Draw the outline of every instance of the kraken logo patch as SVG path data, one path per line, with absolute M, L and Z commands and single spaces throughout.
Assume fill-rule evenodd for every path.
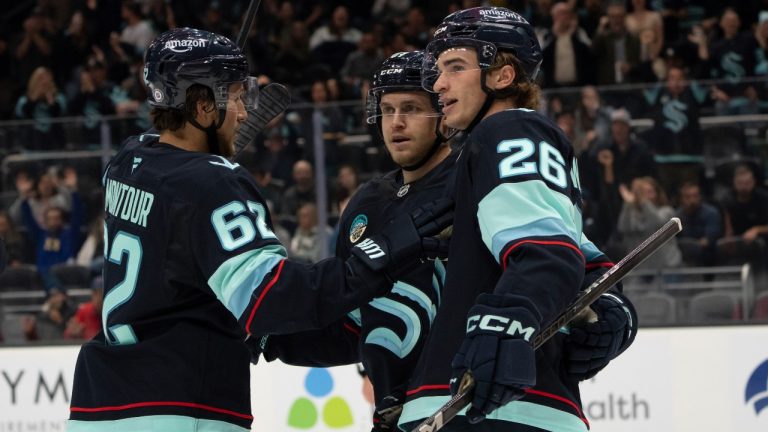
M 350 227 L 349 238 L 351 243 L 356 243 L 361 238 L 365 231 L 367 227 L 368 223 L 368 218 L 364 214 L 360 214 L 355 217 Z

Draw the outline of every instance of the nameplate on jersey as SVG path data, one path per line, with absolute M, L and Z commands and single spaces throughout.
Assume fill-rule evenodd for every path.
M 105 211 L 110 214 L 123 220 L 145 227 L 147 226 L 147 219 L 152 207 L 154 200 L 154 194 L 125 184 L 108 178 L 106 183 L 105 206 Z

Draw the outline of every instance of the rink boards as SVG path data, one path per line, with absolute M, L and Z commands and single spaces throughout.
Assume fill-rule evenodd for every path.
M 762 326 L 707 327 L 664 329 L 641 329 L 634 346 L 594 379 L 582 385 L 584 411 L 592 425 L 592 431 L 722 431 L 763 432 L 768 430 L 768 325 Z M 354 366 L 325 369 L 294 368 L 275 362 L 252 367 L 254 431 L 369 431 L 370 407 L 361 394 L 362 382 Z M 33 348 L 0 348 L 0 432 L 64 431 L 77 347 L 60 346 Z

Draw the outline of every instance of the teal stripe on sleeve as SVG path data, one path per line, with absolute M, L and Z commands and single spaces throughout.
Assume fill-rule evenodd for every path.
M 249 430 L 227 422 L 172 415 L 153 415 L 107 421 L 86 421 L 68 420 L 67 425 L 67 432 L 135 432 L 139 431 L 146 432 L 165 432 L 169 431 L 178 432 L 249 432 Z
M 267 274 L 282 260 L 286 258 L 287 253 L 282 245 L 269 245 L 259 249 L 250 250 L 229 259 L 223 263 L 219 267 L 209 279 L 208 283 L 216 296 L 235 317 L 240 318 L 250 301 L 253 293 L 263 282 Z
M 580 248 L 585 257 L 586 261 L 589 262 L 597 260 L 603 258 L 607 259 L 602 251 L 601 251 L 582 233 L 580 245 Z
M 579 418 L 571 414 L 549 407 L 524 401 L 514 401 L 489 414 L 486 418 L 523 424 L 549 431 L 566 432 L 584 432 L 588 431 L 586 424 Z M 434 413 L 445 403 L 449 400 L 449 396 L 434 396 L 420 398 L 406 402 L 398 422 L 401 430 L 406 430 L 402 426 L 412 422 L 421 421 Z M 458 414 L 463 416 L 466 412 L 466 408 Z
M 522 236 L 523 229 L 532 228 L 554 235 L 564 235 L 570 237 L 577 245 L 582 229 L 582 220 L 578 208 L 564 195 L 549 189 L 541 179 L 522 182 L 500 184 L 481 200 L 478 206 L 478 221 L 483 241 L 498 262 L 501 250 L 508 242 Z M 527 233 L 523 236 L 531 236 L 533 234 Z M 500 234 L 499 240 L 494 238 Z

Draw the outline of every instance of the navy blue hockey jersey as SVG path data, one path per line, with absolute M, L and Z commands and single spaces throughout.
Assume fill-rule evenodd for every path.
M 383 398 L 392 397 L 403 403 L 407 382 L 416 364 L 439 306 L 446 270 L 444 263 L 439 261 L 426 262 L 396 282 L 391 292 L 350 313 L 348 317 L 323 330 L 270 338 L 267 358 L 277 358 L 286 363 L 309 366 L 331 366 L 361 361 L 372 382 L 377 407 L 381 407 Z M 342 258 L 348 257 L 351 248 L 366 236 L 380 232 L 387 223 L 399 214 L 412 211 L 420 205 L 446 195 L 452 181 L 457 153 L 453 153 L 425 176 L 405 185 L 398 169 L 361 186 L 350 201 L 340 221 L 336 255 Z
M 70 431 L 94 430 L 245 431 L 252 425 L 249 373 L 250 355 L 243 342 L 246 334 L 289 333 L 326 326 L 374 297 L 365 283 L 377 284 L 370 278 L 351 287 L 347 282 L 355 280 L 341 259 L 330 259 L 311 266 L 285 260 L 286 252 L 273 233 L 271 219 L 248 171 L 216 155 L 185 151 L 157 141 L 157 136 L 145 135 L 127 141 L 105 171 L 105 245 L 103 331 L 81 348 L 76 367 L 69 426 Z
M 514 109 L 497 113 L 480 122 L 470 135 L 457 163 L 455 187 L 455 214 L 446 281 L 442 301 L 417 367 L 408 386 L 407 398 L 399 423 L 412 425 L 433 413 L 450 398 L 451 362 L 465 335 L 466 316 L 480 293 L 492 293 L 526 297 L 534 302 L 543 317 L 542 328 L 554 319 L 575 297 L 580 288 L 586 270 L 610 265 L 605 257 L 582 235 L 581 198 L 578 181 L 578 172 L 572 148 L 563 134 L 550 120 L 531 110 Z M 584 431 L 589 426 L 582 412 L 577 382 L 568 378 L 562 366 L 562 335 L 557 335 L 536 352 L 537 366 L 537 385 L 526 392 L 526 396 L 491 413 L 488 418 L 508 421 L 556 431 Z

